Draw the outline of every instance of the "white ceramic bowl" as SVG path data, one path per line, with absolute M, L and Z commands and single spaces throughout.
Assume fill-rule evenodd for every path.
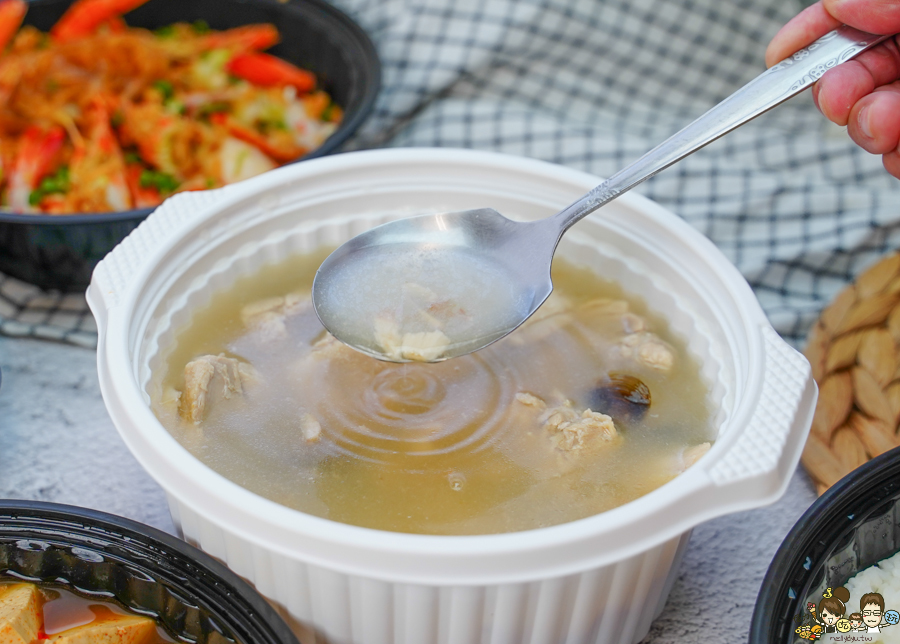
M 567 233 L 558 252 L 614 278 L 667 318 L 701 363 L 715 410 L 716 442 L 699 463 L 666 485 L 615 510 L 566 524 L 524 532 L 483 536 L 424 536 L 376 531 L 309 516 L 268 501 L 228 481 L 195 459 L 171 437 L 150 411 L 146 389 L 159 349 L 211 293 L 265 263 L 324 244 L 334 245 L 382 221 L 421 212 L 491 206 L 513 218 L 531 219 L 548 216 L 599 183 L 599 178 L 539 161 L 472 151 L 413 149 L 352 153 L 296 164 L 219 191 L 182 194 L 169 200 L 97 266 L 87 296 L 100 328 L 98 367 L 105 404 L 129 449 L 166 491 L 174 520 L 188 540 L 224 561 L 302 624 L 306 641 L 364 644 L 457 644 L 635 642 L 643 638 L 666 600 L 692 527 L 713 517 L 770 503 L 783 493 L 804 444 L 817 394 L 807 361 L 774 333 L 744 279 L 710 242 L 674 215 L 638 195 L 626 194 Z

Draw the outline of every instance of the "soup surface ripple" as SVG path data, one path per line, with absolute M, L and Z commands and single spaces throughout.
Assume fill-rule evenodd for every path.
M 309 293 L 315 271 L 328 251 L 293 258 L 242 278 L 195 313 L 163 358 L 163 368 L 155 370 L 149 388 L 154 412 L 174 437 L 203 463 L 248 490 L 289 507 L 340 522 L 398 532 L 455 535 L 520 531 L 576 520 L 622 505 L 668 482 L 709 450 L 712 432 L 707 393 L 697 362 L 644 303 L 586 269 L 555 259 L 553 274 L 555 291 L 532 319 L 511 335 L 474 354 L 434 364 L 381 362 L 347 347 L 325 332 L 313 311 Z

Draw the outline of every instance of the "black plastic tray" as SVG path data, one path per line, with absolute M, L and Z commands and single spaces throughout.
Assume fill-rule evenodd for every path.
M 33 501 L 0 500 L 0 580 L 28 580 L 70 589 L 76 592 L 103 595 L 138 613 L 154 616 L 167 632 L 179 641 L 201 644 L 299 644 L 298 640 L 281 617 L 252 587 L 223 565 L 187 543 L 153 528 L 121 517 L 77 507 Z
M 842 586 L 856 573 L 900 551 L 900 446 L 871 460 L 836 483 L 812 505 L 791 530 L 779 548 L 764 578 L 751 621 L 749 644 L 785 644 L 789 642 L 805 642 L 794 633 L 798 625 L 794 618 L 805 611 L 807 602 L 820 603 L 825 588 Z
M 180 21 L 205 20 L 213 29 L 225 29 L 245 24 L 265 22 L 274 24 L 282 35 L 282 41 L 269 52 L 316 73 L 323 87 L 344 110 L 344 119 L 338 129 L 322 146 L 296 161 L 318 157 L 335 152 L 355 132 L 371 111 L 380 87 L 381 68 L 375 47 L 364 31 L 346 15 L 323 0 L 295 0 L 285 3 L 274 0 L 151 0 L 125 16 L 128 25 L 153 29 Z M 118 213 L 66 215 L 23 215 L 0 211 L 0 272 L 47 289 L 73 292 L 84 290 L 97 263 L 153 210 L 137 209 Z M 25 22 L 47 31 L 74 0 L 31 0 Z

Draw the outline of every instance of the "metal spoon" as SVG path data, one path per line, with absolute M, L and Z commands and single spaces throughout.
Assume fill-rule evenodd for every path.
M 841 26 L 758 76 L 705 114 L 551 218 L 530 222 L 514 222 L 489 208 L 403 219 L 381 225 L 348 241 L 331 254 L 319 268 L 311 291 L 316 312 L 326 329 L 349 346 L 380 359 L 398 362 L 414 360 L 439 361 L 476 351 L 500 339 L 521 325 L 539 308 L 552 291 L 550 265 L 559 240 L 574 223 L 660 171 L 812 85 L 827 70 L 850 59 L 888 38 Z

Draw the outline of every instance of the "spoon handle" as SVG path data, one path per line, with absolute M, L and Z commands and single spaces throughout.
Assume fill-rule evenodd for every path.
M 619 171 L 551 219 L 559 225 L 560 235 L 572 225 L 593 211 L 652 176 L 713 141 L 790 98 L 809 87 L 829 69 L 850 59 L 890 37 L 870 34 L 843 25 L 770 68 L 687 126 L 625 168 Z

